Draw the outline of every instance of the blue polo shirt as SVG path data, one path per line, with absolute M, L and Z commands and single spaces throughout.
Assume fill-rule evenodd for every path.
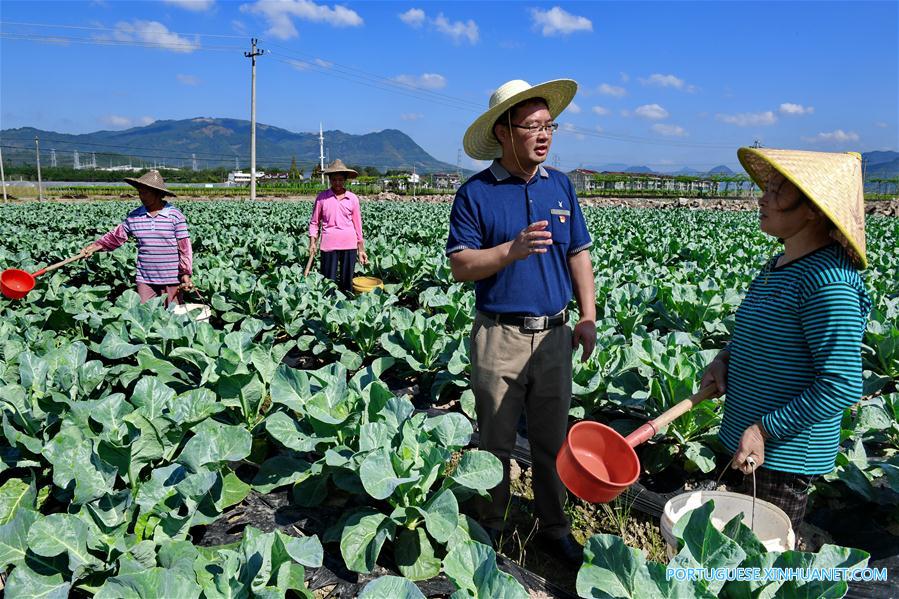
M 476 308 L 484 312 L 523 315 L 546 316 L 557 314 L 567 306 L 573 296 L 568 261 L 569 257 L 590 247 L 592 242 L 571 182 L 563 172 L 539 167 L 537 174 L 527 183 L 509 173 L 497 160 L 489 168 L 471 177 L 456 193 L 451 213 L 449 236 L 446 251 L 447 255 L 466 249 L 488 249 L 512 240 L 530 223 L 545 220 L 550 223 L 546 230 L 551 231 L 553 243 L 545 254 L 533 254 L 509 265 L 492 276 L 475 282 Z

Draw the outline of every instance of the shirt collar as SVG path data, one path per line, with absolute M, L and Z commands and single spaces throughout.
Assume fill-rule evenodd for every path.
M 500 163 L 499 159 L 494 159 L 489 169 L 497 182 L 499 182 L 512 177 L 511 173 Z M 538 173 L 540 177 L 545 178 L 549 177 L 548 171 L 541 165 L 538 165 Z

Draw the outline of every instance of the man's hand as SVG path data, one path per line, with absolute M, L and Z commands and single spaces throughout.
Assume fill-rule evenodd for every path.
M 184 274 L 180 276 L 181 283 L 179 286 L 181 290 L 186 291 L 190 291 L 194 289 L 194 284 L 193 286 L 191 275 L 187 274 Z
M 533 223 L 521 231 L 513 241 L 508 254 L 515 260 L 520 260 L 526 258 L 532 254 L 540 254 L 548 252 L 546 247 L 552 244 L 552 236 L 551 232 L 545 230 L 550 222 L 544 220 Z
M 766 435 L 760 423 L 755 423 L 746 429 L 743 434 L 739 445 L 733 459 L 732 468 L 741 470 L 745 474 L 750 474 L 756 469 L 764 463 L 765 453 L 765 443 Z
M 586 362 L 593 353 L 596 343 L 596 325 L 594 321 L 581 319 L 575 326 L 573 330 L 572 347 L 576 348 L 579 343 L 582 347 L 582 352 L 581 361 Z
M 369 260 L 367 254 L 364 249 L 359 249 L 358 251 L 358 255 L 360 264 L 364 266 L 368 264 Z

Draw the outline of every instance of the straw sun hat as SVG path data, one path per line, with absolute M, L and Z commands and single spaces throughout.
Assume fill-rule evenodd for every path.
M 509 108 L 527 99 L 540 98 L 545 100 L 552 118 L 556 118 L 565 109 L 575 96 L 578 84 L 572 79 L 558 79 L 532 86 L 524 80 L 512 80 L 499 87 L 490 97 L 488 110 L 481 115 L 467 130 L 463 139 L 463 145 L 466 152 L 472 159 L 489 160 L 502 156 L 502 147 L 493 134 L 493 127 L 497 119 Z
M 764 191 L 772 173 L 779 173 L 791 182 L 828 217 L 835 227 L 832 235 L 846 250 L 855 263 L 864 269 L 867 265 L 865 235 L 865 220 L 861 155 L 853 152 L 839 153 L 744 147 L 738 150 L 738 159 L 755 183 Z
M 346 166 L 340 159 L 336 159 L 323 170 L 323 174 L 329 175 L 331 174 L 342 173 L 346 174 L 347 178 L 355 178 L 358 176 L 358 172 Z
M 141 187 L 146 187 L 157 191 L 162 192 L 163 197 L 168 195 L 176 198 L 176 194 L 167 189 L 163 178 L 160 174 L 158 170 L 151 170 L 146 173 L 137 179 L 131 178 L 124 178 L 124 181 L 139 189 Z

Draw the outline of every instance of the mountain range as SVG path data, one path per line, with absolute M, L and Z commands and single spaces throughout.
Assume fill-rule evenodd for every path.
M 80 163 L 85 164 L 95 152 L 98 167 L 131 163 L 150 165 L 164 163 L 168 166 L 191 167 L 195 157 L 199 168 L 224 166 L 230 168 L 237 166 L 247 169 L 250 152 L 250 122 L 245 120 L 200 117 L 184 120 L 160 120 L 144 126 L 118 131 L 103 131 L 74 135 L 41 130 L 28 127 L 0 131 L 4 144 L 4 159 L 9 164 L 35 164 L 35 137 L 40 137 L 42 166 L 50 164 L 50 150 L 55 148 L 59 165 L 73 166 L 75 149 L 79 152 Z M 382 171 L 390 169 L 416 170 L 420 172 L 456 172 L 456 165 L 437 160 L 401 131 L 392 128 L 357 136 L 337 130 L 323 132 L 325 151 L 331 159 L 340 158 L 347 165 L 372 166 Z M 295 157 L 298 167 L 307 172 L 319 162 L 319 137 L 317 133 L 297 133 L 257 122 L 256 131 L 257 168 L 269 167 L 286 170 Z
M 82 166 L 96 154 L 97 167 L 127 164 L 152 166 L 161 165 L 190 168 L 195 158 L 199 167 L 248 168 L 250 125 L 248 120 L 199 117 L 185 120 L 160 120 L 144 126 L 118 131 L 106 130 L 83 134 L 67 134 L 27 127 L 0 131 L 3 142 L 3 158 L 7 165 L 35 164 L 35 137 L 40 138 L 42 167 L 51 165 L 51 150 L 55 150 L 59 166 L 72 166 L 76 149 Z M 324 132 L 325 149 L 329 158 L 339 158 L 349 165 L 374 167 L 383 172 L 389 169 L 412 170 L 413 165 L 418 172 L 456 172 L 457 166 L 436 159 L 403 132 L 395 129 L 386 130 L 359 135 L 333 130 Z M 256 133 L 257 168 L 275 168 L 286 171 L 294 158 L 299 168 L 307 173 L 319 162 L 319 136 L 315 133 L 299 133 L 257 122 Z M 647 166 L 622 163 L 607 163 L 580 167 L 601 172 L 658 173 L 675 175 L 744 174 L 740 168 L 736 173 L 724 164 L 706 171 L 684 168 L 674 171 L 655 171 Z M 899 177 L 899 151 L 871 151 L 863 154 L 866 179 Z

